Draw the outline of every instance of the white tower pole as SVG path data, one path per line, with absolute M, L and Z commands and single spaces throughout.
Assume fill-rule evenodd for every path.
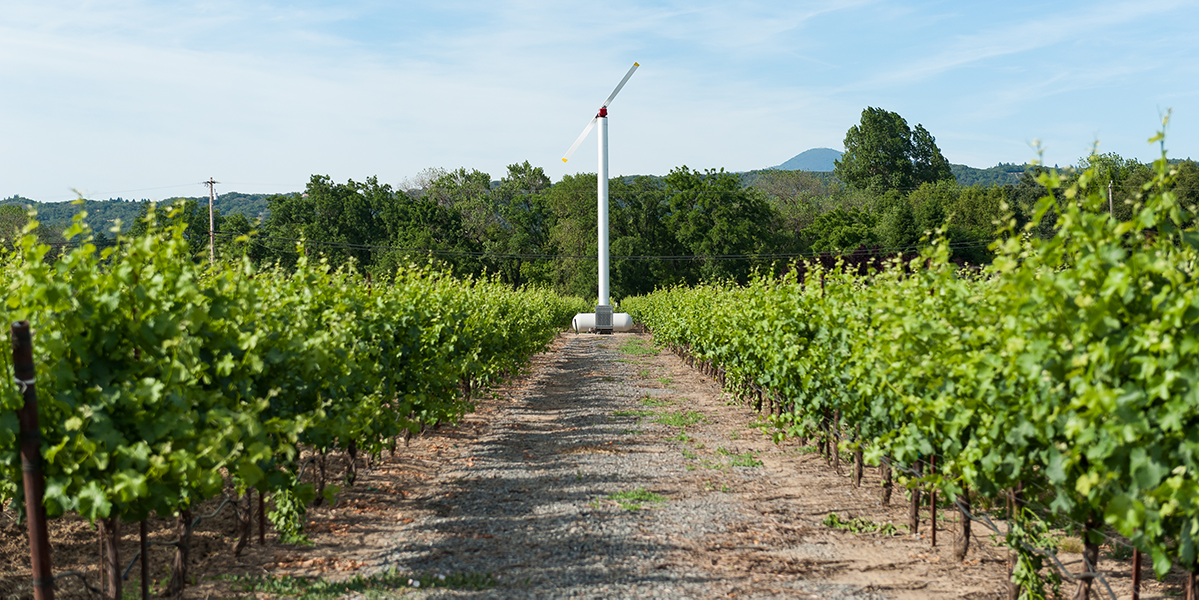
M 601 108 L 598 115 L 598 151 L 599 155 L 598 188 L 598 304 L 602 306 L 609 305 L 609 213 L 608 209 L 609 201 L 608 132 L 607 109 Z

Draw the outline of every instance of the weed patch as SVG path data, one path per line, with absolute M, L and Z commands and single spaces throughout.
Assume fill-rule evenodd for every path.
M 633 511 L 642 509 L 646 503 L 653 504 L 661 504 L 668 501 L 667 497 L 648 491 L 644 488 L 639 488 L 635 490 L 620 492 L 608 496 L 608 499 L 614 501 L 623 508 L 627 510 Z
M 638 356 L 655 356 L 659 354 L 660 350 L 646 345 L 643 341 L 636 339 L 630 339 L 623 344 L 618 350 L 624 354 Z
M 737 454 L 721 446 L 717 448 L 716 453 L 730 458 L 729 466 L 758 467 L 763 465 L 762 461 L 757 460 L 754 451 Z
M 612 417 L 619 417 L 630 416 L 641 417 L 656 416 L 658 413 L 648 410 L 619 410 L 612 413 Z
M 862 517 L 851 519 L 847 521 L 842 519 L 834 512 L 828 514 L 822 522 L 823 525 L 837 529 L 846 530 L 855 533 L 867 533 L 876 532 L 881 535 L 892 536 L 899 534 L 895 526 L 889 523 L 880 524 Z
M 656 398 L 646 395 L 640 399 L 641 404 L 648 406 L 655 407 L 669 406 L 675 403 L 674 401 L 660 398 Z
M 493 574 L 472 572 L 444 574 L 424 574 L 402 573 L 395 569 L 365 577 L 359 576 L 343 581 L 334 582 L 320 577 L 314 578 L 290 576 L 228 576 L 221 578 L 231 582 L 236 591 L 248 593 L 262 593 L 306 600 L 322 600 L 354 595 L 376 597 L 397 589 L 439 588 L 478 590 L 493 588 L 496 584 Z
M 702 413 L 692 411 L 683 411 L 675 413 L 670 413 L 659 415 L 655 422 L 661 424 L 677 427 L 685 427 L 695 425 L 702 422 L 708 422 Z

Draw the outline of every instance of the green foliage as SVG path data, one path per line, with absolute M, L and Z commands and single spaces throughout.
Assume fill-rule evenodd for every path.
M 869 107 L 863 110 L 860 124 L 849 128 L 844 141 L 845 153 L 836 163 L 834 172 L 837 178 L 852 186 L 881 193 L 892 190 L 907 191 L 923 183 L 949 179 L 953 177 L 948 163 L 939 150 L 932 135 L 919 124 L 913 132 L 899 114 L 879 108 Z
M 303 526 L 308 504 L 316 498 L 315 487 L 311 484 L 301 484 L 293 478 L 286 487 L 278 487 L 272 497 L 274 508 L 267 515 L 278 534 L 281 542 L 285 544 L 311 545 L 311 541 L 303 532 Z
M 977 186 L 984 187 L 999 187 L 1016 184 L 1021 176 L 1031 165 L 1025 164 L 999 163 L 998 165 L 984 169 L 973 168 L 965 165 L 954 164 L 950 165 L 952 176 L 959 185 L 967 187 Z
M 860 246 L 873 246 L 879 243 L 878 235 L 876 231 L 877 219 L 874 213 L 863 210 L 845 210 L 837 208 L 816 217 L 812 225 L 803 231 L 803 235 L 807 238 L 810 249 L 815 252 L 831 252 L 852 250 Z
M 683 428 L 705 422 L 706 420 L 702 413 L 684 410 L 672 413 L 667 413 L 659 415 L 655 422 L 664 425 Z
M 629 339 L 619 347 L 619 351 L 624 354 L 629 355 L 641 356 L 645 355 L 654 356 L 658 355 L 660 351 L 654 347 L 646 345 L 642 340 L 636 339 Z
M 882 246 L 887 249 L 909 251 L 915 250 L 915 246 L 919 241 L 923 233 L 918 222 L 910 200 L 893 191 L 884 194 L 880 201 L 878 213 L 879 219 L 876 225 L 876 235 Z
M 716 454 L 731 458 L 727 466 L 758 467 L 764 465 L 761 461 L 757 459 L 754 452 L 735 453 L 721 446 L 716 449 Z
M 1199 236 L 1192 207 L 1175 191 L 1182 168 L 1161 158 L 1127 221 L 1108 216 L 1107 183 L 1096 170 L 1065 174 L 1050 169 L 1030 175 L 1042 191 L 1025 219 L 999 218 L 1000 238 L 989 247 L 995 259 L 983 273 L 957 270 L 951 262 L 949 241 L 943 238 L 922 253 L 920 270 L 901 263 L 868 278 L 807 264 L 806 281 L 764 274 L 744 286 L 720 284 L 672 288 L 626 300 L 623 308 L 654 331 L 656 341 L 686 348 L 697 358 L 722 367 L 732 390 L 750 382 L 772 391 L 791 409 L 769 419 L 776 438 L 819 435 L 833 412 L 861 436 L 868 462 L 887 456 L 901 467 L 936 454 L 938 468 L 909 485 L 935 485 L 949 495 L 968 489 L 995 503 L 1019 483 L 1028 491 L 1028 506 L 1050 522 L 1087 522 L 1097 517 L 1154 558 L 1154 570 L 1163 575 L 1173 563 L 1193 565 L 1199 552 L 1199 399 L 1199 279 Z M 974 198 L 994 202 L 992 191 L 977 189 Z
M 489 573 L 465 572 L 445 574 L 419 574 L 405 573 L 393 569 L 366 577 L 359 575 L 347 580 L 333 581 L 322 578 L 313 578 L 290 576 L 227 576 L 235 590 L 244 593 L 269 594 L 304 600 L 331 600 L 348 596 L 356 596 L 370 598 L 390 597 L 397 590 L 441 588 L 468 590 L 488 590 L 496 585 L 495 577 Z
M 616 502 L 622 508 L 632 511 L 640 510 L 645 507 L 645 504 L 659 504 L 666 503 L 670 498 L 648 491 L 644 488 L 638 488 L 634 490 L 619 492 L 609 495 L 608 499 Z
M 881 535 L 888 536 L 893 536 L 899 534 L 893 524 L 889 523 L 882 524 L 876 523 L 864 517 L 860 517 L 844 520 L 840 517 L 835 512 L 831 512 L 822 520 L 822 524 L 830 528 L 845 530 L 855 533 L 868 533 L 877 532 Z
M 689 254 L 698 256 L 758 254 L 769 247 L 776 219 L 764 197 L 755 190 L 742 188 L 738 177 L 722 170 L 694 171 L 684 166 L 673 170 L 663 179 L 670 209 L 667 222 L 680 246 Z M 686 268 L 693 270 L 687 281 L 727 279 L 746 281 L 752 263 L 748 260 L 698 259 Z
M 1023 509 L 1009 521 L 1009 529 L 1004 541 L 1017 557 L 1017 561 L 1010 578 L 1024 591 L 1021 597 L 1030 600 L 1048 600 L 1048 598 L 1060 598 L 1062 579 L 1056 568 L 1045 569 L 1049 566 L 1048 553 L 1058 550 L 1059 540 L 1053 533 L 1050 527 L 1031 510 Z M 1047 582 L 1041 575 L 1042 571 L 1047 572 Z M 1051 588 L 1046 594 L 1046 582 Z
M 458 280 L 441 271 L 413 265 L 394 273 L 385 285 L 372 285 L 352 268 L 333 269 L 328 261 L 309 261 L 301 251 L 292 269 L 257 268 L 247 259 L 213 267 L 194 258 L 184 202 L 162 217 L 149 206 L 141 236 L 120 236 L 114 245 L 98 249 L 80 214 L 64 235 L 76 243 L 56 258 L 31 234 L 18 239 L 16 252 L 2 255 L 1 283 L 7 320 L 30 320 L 34 333 L 47 512 L 53 517 L 72 510 L 90 519 L 113 517 L 136 522 L 152 511 L 169 515 L 223 492 L 225 470 L 240 488 L 254 486 L 276 496 L 275 520 L 284 536 L 298 537 L 303 508 L 312 493 L 283 468 L 294 460 L 299 442 L 321 449 L 353 443 L 365 452 L 379 452 L 394 437 L 428 422 L 455 422 L 472 404 L 459 391 L 465 381 L 481 391 L 521 371 L 529 356 L 544 349 L 582 304 L 538 288 L 511 289 L 492 280 Z M 20 495 L 21 472 L 15 411 L 22 399 L 11 384 L 0 389 L 0 491 L 3 500 Z

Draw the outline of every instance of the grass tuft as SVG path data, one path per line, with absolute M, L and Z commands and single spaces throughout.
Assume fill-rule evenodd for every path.
M 496 585 L 495 577 L 490 573 L 467 572 L 444 574 L 424 574 L 402 573 L 394 569 L 367 577 L 357 576 L 347 580 L 334 582 L 321 577 L 314 578 L 290 576 L 254 575 L 225 576 L 221 578 L 230 581 L 236 591 L 248 593 L 277 595 L 302 600 L 330 600 L 349 595 L 372 597 L 390 596 L 389 592 L 400 589 L 439 588 L 474 590 L 490 589 Z
M 659 350 L 645 344 L 642 340 L 636 339 L 630 339 L 623 344 L 619 349 L 620 352 L 627 355 L 642 356 L 655 356 L 659 354 Z
M 608 499 L 614 501 L 623 508 L 627 510 L 633 511 L 642 509 L 646 503 L 653 504 L 660 504 L 669 501 L 667 497 L 648 491 L 644 488 L 639 488 L 634 490 L 615 493 L 608 496 Z
M 676 427 L 685 427 L 695 425 L 702 422 L 708 422 L 702 413 L 692 411 L 683 411 L 675 413 L 669 413 L 660 415 L 654 422 Z

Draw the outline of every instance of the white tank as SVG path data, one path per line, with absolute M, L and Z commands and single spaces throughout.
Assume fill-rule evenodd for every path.
M 596 317 L 595 313 L 581 313 L 574 316 L 572 323 L 572 328 L 576 333 L 583 332 L 589 332 L 595 330 Z M 612 318 L 613 330 L 619 332 L 626 332 L 633 330 L 633 321 L 628 313 L 613 313 Z

